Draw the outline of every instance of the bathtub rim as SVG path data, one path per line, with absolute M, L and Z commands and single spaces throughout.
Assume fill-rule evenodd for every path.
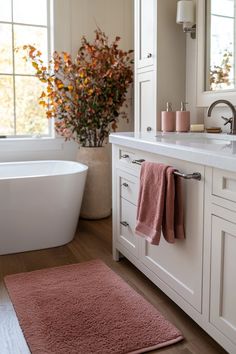
M 46 174 L 46 173 L 30 175 L 23 175 L 23 174 L 19 176 L 0 177 L 0 181 L 15 180 L 24 179 L 28 179 L 33 178 L 31 179 L 40 178 L 44 178 L 64 176 L 74 175 L 78 174 L 87 173 L 88 169 L 88 166 L 80 162 L 71 160 L 28 160 L 24 161 L 16 161 L 4 162 L 0 162 L 0 167 L 2 166 L 17 165 L 31 164 L 50 163 L 61 163 L 69 165 L 70 164 L 77 165 L 81 168 L 76 171 L 62 171 L 59 173 Z

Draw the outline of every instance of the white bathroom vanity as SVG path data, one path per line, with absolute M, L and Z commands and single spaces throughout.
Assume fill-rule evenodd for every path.
M 110 135 L 110 141 L 113 145 L 113 258 L 118 261 L 122 254 L 128 259 L 203 328 L 208 333 L 230 353 L 236 353 L 236 206 L 236 137 L 222 134 L 214 135 L 203 134 L 151 133 L 116 133 Z M 198 173 L 202 176 L 200 180 L 192 178 L 183 180 L 185 207 L 185 226 L 186 236 L 184 240 L 178 240 L 173 244 L 168 244 L 162 236 L 159 246 L 149 244 L 146 240 L 135 234 L 136 215 L 139 184 L 139 178 L 141 163 L 145 161 L 162 163 L 170 165 L 189 177 L 194 173 Z

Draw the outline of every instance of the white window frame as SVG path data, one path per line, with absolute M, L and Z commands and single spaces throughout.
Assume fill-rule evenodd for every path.
M 13 70 L 12 74 L 0 73 L 0 76 L 9 76 L 13 77 L 13 102 L 14 108 L 13 106 L 14 116 L 14 132 L 16 133 L 16 105 L 15 82 L 15 77 L 19 76 L 22 77 L 33 77 L 36 75 L 30 74 L 15 74 L 14 51 L 14 33 L 13 29 L 14 25 L 19 25 L 35 27 L 42 28 L 47 28 L 48 62 L 54 49 L 53 47 L 54 39 L 54 23 L 53 19 L 54 5 L 54 0 L 47 0 L 47 25 L 40 25 L 16 22 L 13 21 L 13 0 L 11 0 L 11 14 L 12 20 L 11 22 L 5 21 L 0 21 L 0 24 L 8 24 L 12 26 L 12 50 Z M 48 139 L 55 139 L 54 119 L 48 119 L 48 134 L 32 135 L 22 135 L 16 134 L 4 136 L 0 136 L 0 138 L 13 139 L 30 139 L 28 140 L 45 138 Z M 45 117 L 46 120 L 46 114 Z

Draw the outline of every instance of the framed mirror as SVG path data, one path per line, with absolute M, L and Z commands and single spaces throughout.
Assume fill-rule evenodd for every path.
M 209 106 L 215 100 L 224 98 L 229 100 L 236 106 L 236 0 L 198 0 L 197 19 L 198 64 L 197 71 L 197 105 L 202 107 Z

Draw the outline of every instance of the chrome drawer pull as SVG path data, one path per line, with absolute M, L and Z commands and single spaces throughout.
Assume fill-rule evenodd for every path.
M 130 225 L 125 221 L 122 221 L 119 223 L 125 227 L 128 227 Z
M 129 155 L 128 154 L 125 154 L 120 157 L 124 159 L 129 158 Z
M 135 164 L 141 165 L 143 161 L 144 162 L 146 160 L 142 159 L 139 159 L 137 160 L 132 160 L 132 163 Z
M 126 188 L 130 186 L 126 183 L 124 183 L 121 185 L 125 187 Z

